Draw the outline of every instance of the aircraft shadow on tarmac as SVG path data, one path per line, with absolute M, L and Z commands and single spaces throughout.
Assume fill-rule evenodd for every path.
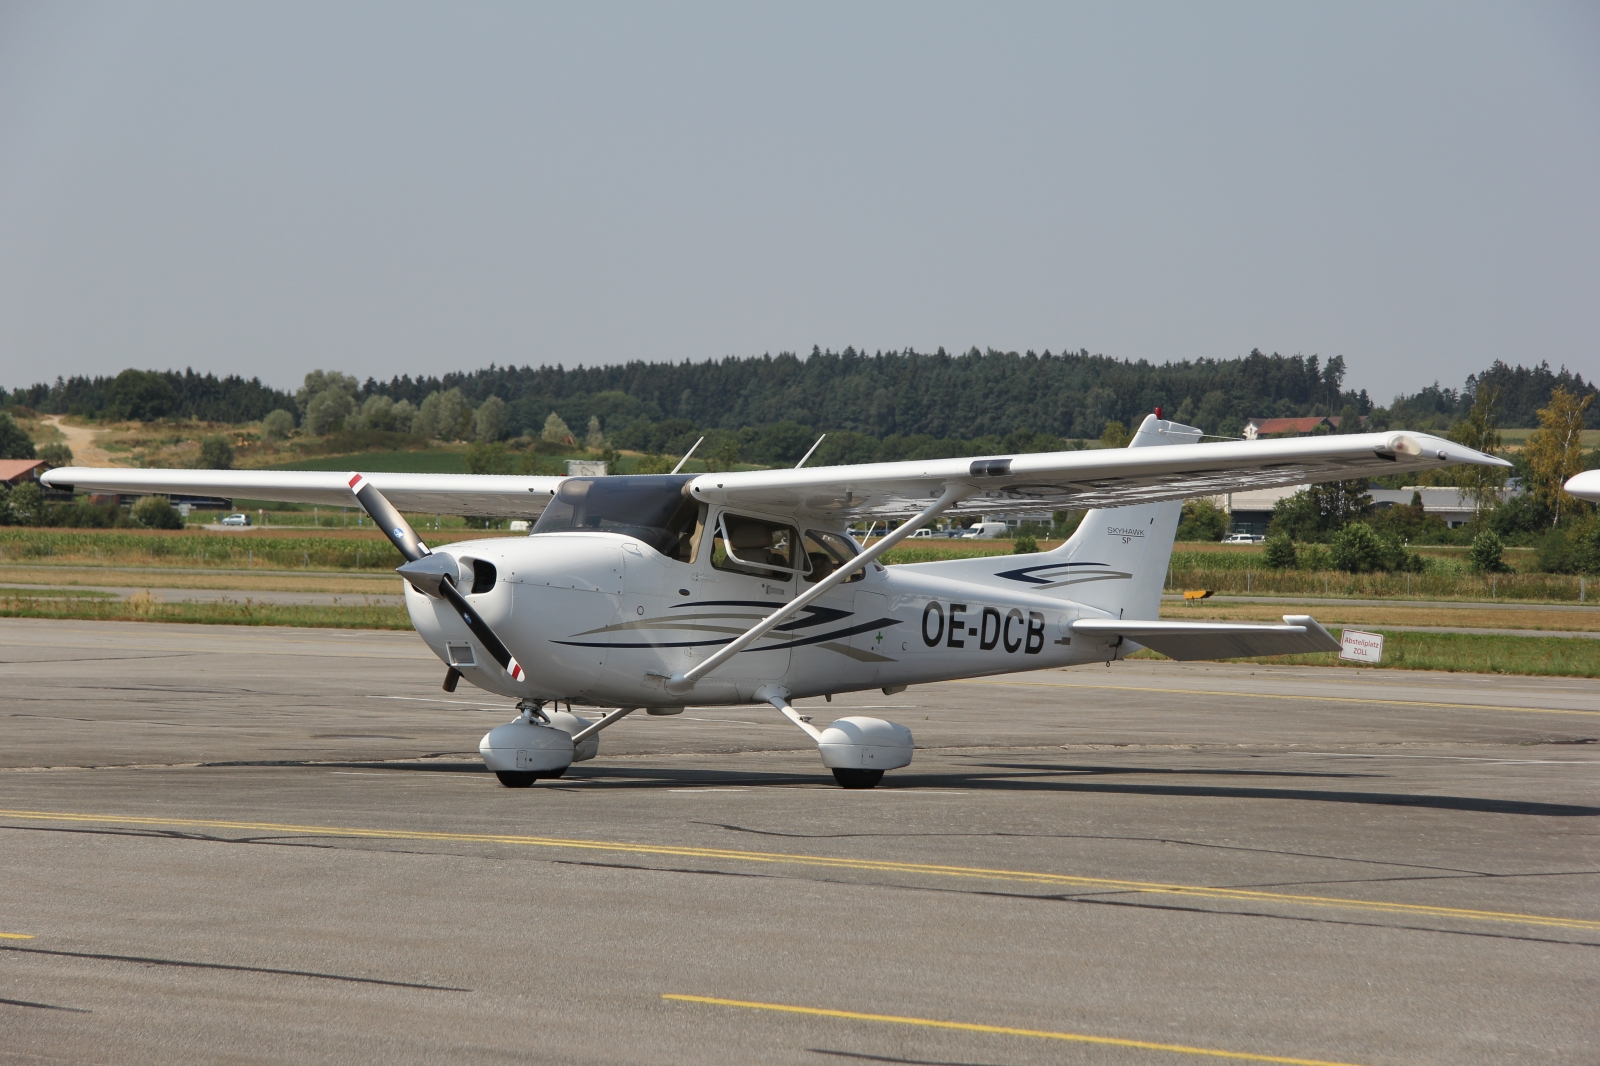
M 1600 807 L 1467 796 L 1211 784 L 1119 783 L 1085 777 L 1166 775 L 1212 777 L 1327 779 L 1373 778 L 1381 775 L 1326 772 L 1124 767 L 1060 764 L 993 764 L 989 767 L 935 774 L 899 773 L 886 777 L 877 792 L 906 788 L 1001 792 L 1076 793 L 1162 797 L 1280 800 L 1435 809 L 1550 817 L 1600 817 Z M 813 787 L 835 789 L 833 782 L 823 775 L 734 770 L 586 766 L 579 764 L 562 779 L 541 781 L 538 787 L 616 790 L 686 787 Z M 318 763 L 319 767 L 439 773 L 488 773 L 482 762 L 431 760 L 424 762 L 372 762 Z

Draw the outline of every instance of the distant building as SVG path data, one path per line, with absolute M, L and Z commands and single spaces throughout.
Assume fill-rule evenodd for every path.
M 1338 430 L 1342 416 L 1313 416 L 1301 418 L 1252 418 L 1246 422 L 1243 431 L 1244 438 L 1248 440 L 1287 434 L 1303 436 L 1312 434 L 1320 430 L 1329 432 Z
M 1454 487 L 1411 486 L 1398 489 L 1369 488 L 1368 493 L 1376 509 L 1410 505 L 1415 494 L 1420 494 L 1425 515 L 1440 517 L 1451 529 L 1470 523 L 1475 513 L 1474 500 L 1468 490 Z M 1276 504 L 1300 491 L 1310 489 L 1309 484 L 1256 490 L 1219 495 L 1211 498 L 1213 504 L 1230 515 L 1230 531 L 1265 535 Z M 1515 488 L 1500 489 L 1500 497 L 1503 501 L 1515 493 Z
M 981 515 L 979 522 L 1002 522 L 1008 529 L 1015 530 L 1025 523 L 1049 527 L 1054 523 L 1054 513 L 1049 511 L 1037 511 L 995 515 Z
M 1311 488 L 1309 484 L 1252 490 L 1220 495 L 1212 498 L 1212 503 L 1230 516 L 1230 532 L 1265 536 L 1276 504 L 1300 491 Z
M 1469 491 L 1455 487 L 1442 487 L 1422 486 L 1390 490 L 1373 488 L 1368 491 L 1375 507 L 1379 509 L 1397 506 L 1410 506 L 1415 493 L 1420 495 L 1425 514 L 1443 519 L 1451 529 L 1470 523 L 1476 512 L 1476 505 Z M 1502 490 L 1501 499 L 1509 497 L 1509 490 Z
M 0 481 L 11 486 L 16 486 L 28 481 L 37 480 L 39 476 L 48 465 L 44 460 L 32 459 L 16 459 L 14 460 L 0 460 Z

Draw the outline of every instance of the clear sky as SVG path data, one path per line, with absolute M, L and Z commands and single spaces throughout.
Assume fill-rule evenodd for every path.
M 316 366 L 381 377 L 498 365 L 706 358 L 821 347 L 1079 350 L 1160 361 L 1271 351 L 1347 357 L 1350 382 L 1386 399 L 1436 380 L 1452 386 L 1493 359 L 1560 364 L 1600 377 L 1600 5 L 1576 3 L 930 3 L 533 4 L 20 2 L 0 1 L 0 384 L 135 367 L 234 371 L 286 387 Z

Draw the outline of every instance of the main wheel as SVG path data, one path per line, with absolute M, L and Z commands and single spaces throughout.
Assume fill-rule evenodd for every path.
M 569 768 L 568 765 L 555 770 L 546 772 L 540 775 L 541 776 L 554 779 L 561 778 Z
M 838 784 L 842 787 L 848 789 L 869 789 L 875 787 L 882 779 L 884 770 L 876 770 L 834 768 L 832 772 Z
M 502 785 L 509 788 L 524 788 L 531 787 L 539 775 L 533 772 L 523 771 L 496 771 L 496 776 Z

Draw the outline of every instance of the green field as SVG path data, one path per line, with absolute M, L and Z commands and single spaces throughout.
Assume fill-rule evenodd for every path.
M 268 469 L 292 470 L 396 472 L 415 473 L 468 473 L 464 451 L 439 449 L 435 450 L 379 451 L 342 455 L 322 456 L 274 465 Z
M 211 532 L 199 530 L 156 532 L 113 530 L 37 529 L 0 527 L 0 561 L 13 563 L 90 566 L 196 567 L 228 569 L 392 570 L 402 558 L 374 529 L 352 530 L 348 535 L 282 535 L 266 531 Z
M 468 473 L 465 449 L 432 449 L 426 450 L 375 451 L 320 456 L 271 465 L 263 469 L 416 473 Z M 569 454 L 543 455 L 542 459 L 555 464 L 563 472 L 566 459 L 594 459 L 595 454 L 576 451 Z M 612 473 L 619 474 L 633 473 L 642 456 L 624 452 Z M 693 457 L 684 467 L 684 473 L 706 473 L 705 461 Z M 739 470 L 765 469 L 756 465 L 740 463 L 733 468 Z M 513 463 L 520 461 L 527 453 L 511 452 Z

